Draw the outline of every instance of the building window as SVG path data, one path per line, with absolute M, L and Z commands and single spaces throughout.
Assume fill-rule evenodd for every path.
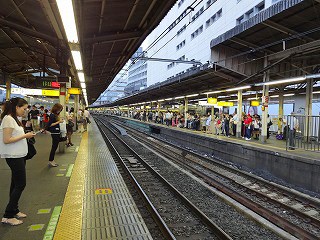
M 182 4 L 183 4 L 185 0 L 180 0 L 178 4 L 178 8 L 180 8 Z
M 216 2 L 218 0 L 208 0 L 206 3 L 206 8 L 209 8 L 212 4 Z
M 202 27 L 199 27 L 196 31 L 191 34 L 191 41 L 193 39 L 203 32 L 203 25 L 200 26 Z
M 200 7 L 202 8 L 192 17 L 191 22 L 195 21 L 204 11 L 204 7 Z
M 185 41 L 184 39 L 181 43 L 176 46 L 176 50 L 178 51 L 179 50 L 183 47 L 185 46 Z
M 246 19 L 248 19 L 254 16 L 254 13 L 253 9 L 250 9 L 245 15 Z
M 255 10 L 256 8 L 256 13 L 257 13 L 263 10 L 265 7 L 264 1 L 262 1 L 262 2 L 257 5 L 256 4 Z
M 237 25 L 238 25 L 244 22 L 244 16 L 243 15 L 237 19 Z
M 206 21 L 206 28 L 208 28 L 210 26 L 222 16 L 222 9 L 221 9 L 210 18 Z
M 182 28 L 181 27 L 177 33 L 177 36 L 179 36 L 182 32 L 186 30 L 186 23 Z

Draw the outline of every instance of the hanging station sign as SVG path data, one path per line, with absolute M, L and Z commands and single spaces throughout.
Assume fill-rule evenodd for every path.
M 218 106 L 229 107 L 234 106 L 234 103 L 232 102 L 220 101 L 219 103 L 218 101 Z
M 57 78 L 55 77 L 36 77 L 35 84 L 36 86 L 34 87 L 39 88 L 60 88 L 60 84 L 61 83 L 57 82 Z
M 251 101 L 250 102 L 250 106 L 259 106 L 260 104 L 261 103 L 257 100 L 253 100 Z
M 217 104 L 217 98 L 208 98 L 207 101 L 209 104 Z

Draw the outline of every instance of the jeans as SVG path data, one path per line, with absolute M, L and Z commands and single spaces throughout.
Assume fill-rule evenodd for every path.
M 58 147 L 60 140 L 60 134 L 51 134 L 52 140 L 52 145 L 49 158 L 49 161 L 53 161 L 54 159 L 55 153 Z
M 22 193 L 26 185 L 26 171 L 25 164 L 26 162 L 24 158 L 6 158 L 6 161 L 11 170 L 12 173 L 10 191 L 9 198 L 9 202 L 6 208 L 5 213 L 3 217 L 6 218 L 14 218 L 15 215 L 20 212 L 18 208 L 18 203 Z
M 295 133 L 296 133 L 295 129 L 292 130 L 291 128 L 289 131 L 289 147 L 290 149 L 294 149 L 295 147 Z

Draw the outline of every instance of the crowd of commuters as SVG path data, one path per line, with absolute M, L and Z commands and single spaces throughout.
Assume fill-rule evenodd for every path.
M 34 138 L 38 132 L 50 133 L 52 140 L 52 144 L 49 156 L 49 161 L 48 166 L 53 167 L 59 166 L 54 160 L 56 150 L 61 141 L 67 141 L 67 147 L 73 145 L 71 138 L 75 124 L 74 108 L 66 112 L 67 138 L 62 138 L 60 126 L 65 120 L 59 116 L 63 110 L 63 106 L 58 103 L 54 104 L 50 110 L 46 109 L 42 106 L 38 107 L 36 105 L 30 106 L 25 99 L 17 97 L 5 102 L 1 104 L 0 111 L 0 157 L 5 159 L 7 164 L 11 170 L 11 182 L 9 194 L 9 201 L 7 205 L 1 222 L 12 226 L 19 225 L 23 223 L 21 219 L 28 216 L 19 210 L 19 200 L 26 185 L 26 163 L 28 151 L 28 145 L 27 140 Z M 90 122 L 88 109 L 82 110 L 80 109 L 77 117 L 83 121 L 81 123 L 84 128 L 81 132 L 87 130 L 87 124 Z
M 150 112 L 142 111 L 130 112 L 130 117 L 143 121 L 147 121 L 152 122 L 163 124 L 174 127 L 186 128 L 198 131 L 202 131 L 210 134 L 223 135 L 228 137 L 232 136 L 236 136 L 236 130 L 238 122 L 241 121 L 242 125 L 241 130 L 241 135 L 244 139 L 249 141 L 253 139 L 258 140 L 260 136 L 261 132 L 262 124 L 261 117 L 256 114 L 252 116 L 250 114 L 246 114 L 243 112 L 239 117 L 236 112 L 232 114 L 215 112 L 213 117 L 209 111 L 207 114 L 187 113 L 186 120 L 181 113 L 167 110 L 166 112 L 156 112 L 148 111 Z M 270 136 L 270 126 L 273 124 L 268 114 L 267 123 L 267 138 L 271 137 Z

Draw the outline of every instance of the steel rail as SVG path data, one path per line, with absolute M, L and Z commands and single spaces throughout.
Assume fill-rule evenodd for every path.
M 229 240 L 233 239 L 216 224 L 209 218 L 197 207 L 190 201 L 171 184 L 167 181 L 155 170 L 147 163 L 145 162 L 141 156 L 118 136 L 115 133 L 115 136 L 118 140 L 122 142 L 125 147 L 138 159 L 142 162 L 144 166 L 160 179 L 168 188 L 170 188 L 173 193 L 177 196 L 188 206 L 190 210 L 196 214 L 213 232 L 218 238 L 218 239 Z M 99 119 L 100 122 L 106 127 L 107 127 L 103 122 Z
M 126 173 L 141 197 L 144 201 L 152 217 L 159 227 L 164 237 L 169 240 L 174 240 L 176 239 L 156 209 L 151 202 L 148 197 L 142 189 L 140 185 L 130 171 L 124 162 L 122 158 L 116 149 L 113 145 L 111 141 L 107 136 L 107 135 L 103 129 L 102 130 L 101 124 L 106 127 L 104 123 L 100 120 L 96 118 L 94 120 L 98 120 L 100 124 L 97 124 L 98 127 L 109 148 L 109 149 L 117 159 Z
M 213 186 L 239 202 L 250 209 L 258 213 L 281 228 L 282 228 L 290 233 L 295 236 L 304 239 L 318 239 L 318 237 L 307 231 L 295 225 L 289 221 L 279 216 L 274 215 L 274 213 L 251 200 L 244 197 L 230 188 L 195 169 L 186 164 L 185 162 L 179 159 L 172 157 L 165 148 L 158 146 L 160 147 L 156 149 L 168 158 L 174 161 L 177 161 L 185 166 L 185 167 L 196 175 L 202 178 L 209 184 Z M 319 220 L 303 213 L 289 206 L 282 204 L 281 206 L 293 212 L 301 217 L 305 218 L 310 219 L 312 224 L 319 226 Z M 187 150 L 183 148 L 167 142 L 164 144 L 172 146 L 190 154 L 199 158 L 208 160 L 213 161 L 210 159 L 208 159 L 196 153 Z M 217 163 L 223 167 L 226 167 L 234 172 L 244 174 L 252 179 L 256 181 L 262 181 L 247 174 L 242 171 L 239 171 L 224 165 L 225 164 Z M 268 197 L 268 200 L 274 202 L 272 203 L 280 204 L 280 203 L 259 192 L 252 189 L 248 189 L 254 192 L 264 198 Z M 154 150 L 155 146 L 155 143 L 151 144 L 142 137 L 140 138 L 135 133 L 135 138 L 139 138 L 139 141 L 143 141 L 146 145 L 151 146 Z M 223 175 L 215 172 L 216 174 L 225 178 L 242 187 L 246 187 Z M 292 196 L 294 194 L 284 189 L 288 194 Z M 201 167 L 212 170 L 202 165 Z M 263 184 L 269 184 L 265 180 Z M 162 140 L 156 138 L 157 140 L 162 142 Z M 129 131 L 135 132 L 130 129 Z M 124 128 L 128 129 L 127 127 Z M 155 138 L 154 136 L 151 137 Z

